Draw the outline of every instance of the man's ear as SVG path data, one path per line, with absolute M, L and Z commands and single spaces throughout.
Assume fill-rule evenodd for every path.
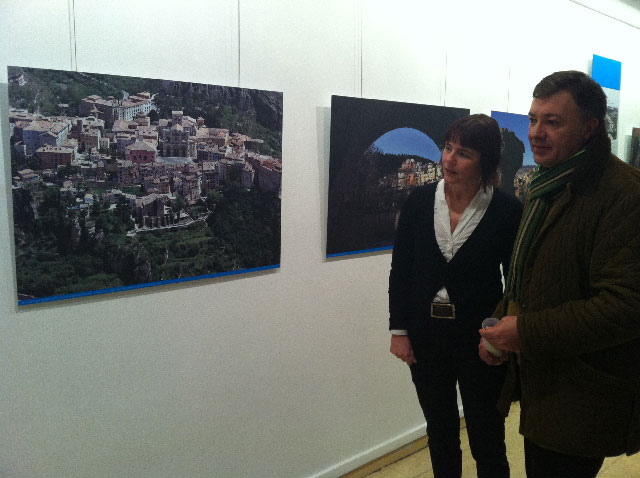
M 589 119 L 584 123 L 583 133 L 583 137 L 585 141 L 589 140 L 595 133 L 601 122 L 596 118 L 593 117 Z

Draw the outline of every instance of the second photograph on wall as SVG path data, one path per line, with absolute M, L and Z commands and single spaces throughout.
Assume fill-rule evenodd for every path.
M 392 248 L 396 222 L 401 206 L 413 188 L 442 178 L 440 159 L 445 133 L 450 124 L 458 118 L 469 115 L 468 109 L 338 96 L 332 96 L 331 109 L 329 188 L 326 256 L 331 257 L 388 249 Z

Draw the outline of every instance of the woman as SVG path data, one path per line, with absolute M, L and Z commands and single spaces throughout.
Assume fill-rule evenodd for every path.
M 389 298 L 390 308 L 391 352 L 409 365 L 420 403 L 426 420 L 431 459 L 435 478 L 459 478 L 462 471 L 456 384 L 459 384 L 471 451 L 476 462 L 478 477 L 500 478 L 510 476 L 504 440 L 504 419 L 495 407 L 506 373 L 506 366 L 493 367 L 484 363 L 478 356 L 478 330 L 483 319 L 490 316 L 502 295 L 502 279 L 500 267 L 507 271 L 522 208 L 520 202 L 492 186 L 498 183 L 501 146 L 501 133 L 496 121 L 485 115 L 472 115 L 455 121 L 447 131 L 441 160 L 443 177 L 441 181 L 416 188 L 403 205 L 397 229 L 390 275 Z

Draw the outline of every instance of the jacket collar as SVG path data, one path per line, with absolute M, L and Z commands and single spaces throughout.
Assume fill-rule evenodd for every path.
M 606 134 L 595 136 L 586 146 L 586 151 L 578 161 L 578 165 L 572 177 L 553 203 L 537 237 L 536 242 L 544 235 L 546 231 L 562 214 L 565 209 L 571 203 L 573 196 L 583 191 L 591 189 L 593 182 L 597 181 L 601 176 L 603 170 L 611 155 L 611 145 L 610 140 Z
M 579 162 L 579 166 L 575 172 L 571 182 L 580 190 L 585 187 L 589 188 L 593 182 L 598 180 L 601 176 L 603 170 L 611 155 L 611 143 L 609 138 L 604 132 L 597 135 L 586 144 L 586 152 Z

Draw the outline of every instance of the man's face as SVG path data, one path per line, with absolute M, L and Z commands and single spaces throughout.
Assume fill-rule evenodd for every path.
M 529 113 L 530 122 L 528 135 L 535 163 L 542 166 L 551 168 L 567 160 L 587 142 L 593 134 L 598 124 L 598 120 L 594 118 L 584 121 L 579 108 L 568 91 L 561 91 L 546 98 L 534 98 Z

